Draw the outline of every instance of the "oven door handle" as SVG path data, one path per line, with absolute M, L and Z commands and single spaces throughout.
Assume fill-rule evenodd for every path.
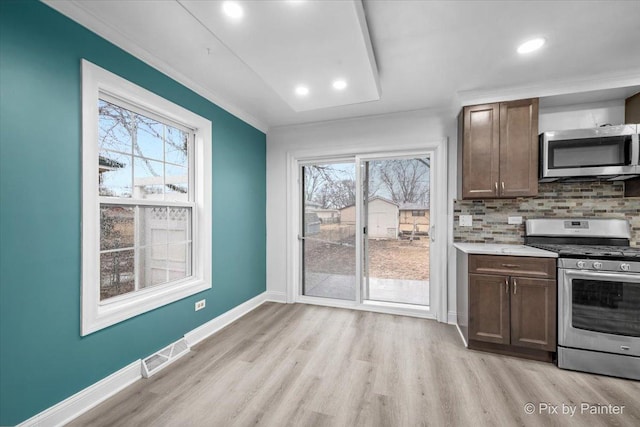
M 625 281 L 633 283 L 640 283 L 640 274 L 630 273 L 617 273 L 601 272 L 589 271 L 587 272 L 579 270 L 565 270 L 565 274 L 567 278 L 584 278 L 590 280 L 597 278 L 614 281 Z

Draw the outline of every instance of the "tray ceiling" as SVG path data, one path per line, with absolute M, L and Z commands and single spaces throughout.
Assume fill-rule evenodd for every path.
M 225 109 L 266 132 L 270 127 L 422 109 L 444 111 L 453 118 L 460 104 L 534 96 L 549 96 L 640 85 L 640 27 L 636 18 L 640 15 L 640 1 L 558 1 L 550 2 L 354 0 L 332 1 L 237 1 L 244 11 L 242 20 L 230 21 L 222 14 L 222 2 L 189 0 L 115 0 L 105 1 L 43 0 L 45 3 L 132 54 Z M 543 48 L 527 56 L 516 53 L 517 45 L 534 36 L 548 39 Z M 344 91 L 335 91 L 330 85 L 339 77 L 348 82 Z M 295 96 L 296 86 L 306 84 L 310 93 L 304 97 Z

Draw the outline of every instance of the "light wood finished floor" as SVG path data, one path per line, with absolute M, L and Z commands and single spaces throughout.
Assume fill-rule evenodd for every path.
M 640 426 L 640 382 L 560 370 L 553 365 L 468 350 L 464 348 L 455 327 L 429 320 L 299 304 L 291 305 L 267 303 L 193 348 L 191 353 L 150 379 L 142 380 L 75 420 L 73 426 L 392 426 L 515 426 L 617 425 Z M 526 402 L 577 405 L 577 415 L 527 415 L 523 409 Z M 625 405 L 622 415 L 580 415 L 581 402 L 603 405 Z

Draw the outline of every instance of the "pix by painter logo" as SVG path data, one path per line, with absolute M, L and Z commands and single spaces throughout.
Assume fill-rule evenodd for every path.
M 625 405 L 599 404 L 593 404 L 584 402 L 578 405 L 574 404 L 568 404 L 564 403 L 556 405 L 546 402 L 540 402 L 536 404 L 528 401 L 523 408 L 525 414 L 530 415 L 536 414 L 541 415 L 562 415 L 572 417 L 577 414 L 598 415 L 620 415 L 624 413 Z

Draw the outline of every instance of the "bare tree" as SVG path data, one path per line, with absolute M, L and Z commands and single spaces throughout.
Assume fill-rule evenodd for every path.
M 98 107 L 101 140 L 99 144 L 101 148 L 118 150 L 122 145 L 123 140 L 130 141 L 133 149 L 133 154 L 137 155 L 144 163 L 151 176 L 161 176 L 162 170 L 156 171 L 148 157 L 148 153 L 144 153 L 138 141 L 140 132 L 148 134 L 156 140 L 163 141 L 176 152 L 181 153 L 186 160 L 188 145 L 188 134 L 172 127 L 163 125 L 157 121 L 108 102 L 100 100 Z M 184 193 L 188 190 L 176 185 L 166 184 L 174 191 Z
M 354 179 L 344 179 L 335 181 L 328 185 L 323 188 L 323 194 L 327 208 L 337 209 L 341 209 L 347 206 L 355 205 L 356 199 L 356 187 Z
M 339 209 L 350 205 L 355 204 L 355 194 L 356 190 L 355 177 L 346 171 L 329 165 L 313 165 L 304 167 L 304 176 L 305 198 L 306 202 L 312 202 L 318 204 L 321 208 L 328 209 Z
M 319 193 L 321 188 L 329 181 L 331 181 L 331 175 L 332 171 L 329 166 L 319 165 L 304 166 L 304 176 L 305 198 L 307 202 L 318 202 Z
M 376 162 L 372 172 L 376 178 L 380 181 L 381 185 L 389 194 L 392 200 L 397 203 L 420 203 L 424 204 L 428 203 L 429 197 L 429 182 L 430 162 L 426 159 L 404 159 L 402 160 L 388 160 Z

